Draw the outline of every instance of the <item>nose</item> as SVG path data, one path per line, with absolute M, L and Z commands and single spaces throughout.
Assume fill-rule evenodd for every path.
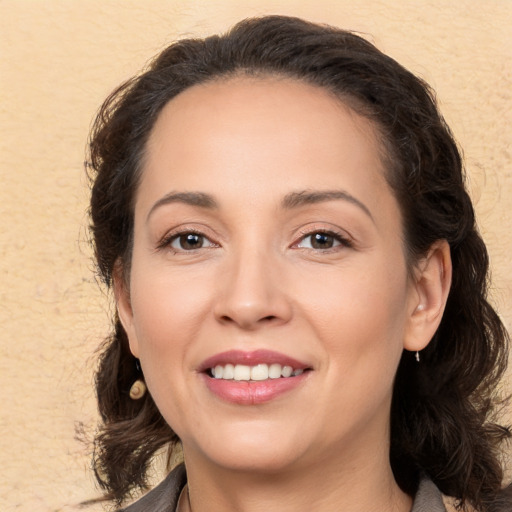
M 245 330 L 255 330 L 265 325 L 271 324 L 276 325 L 285 324 L 291 319 L 293 310 L 291 301 L 286 292 L 286 287 L 281 269 L 274 258 L 261 252 L 247 251 L 230 260 L 227 270 L 223 276 L 214 310 L 216 320 L 224 324 L 231 324 Z

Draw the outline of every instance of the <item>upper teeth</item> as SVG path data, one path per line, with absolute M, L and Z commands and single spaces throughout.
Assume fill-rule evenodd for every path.
M 264 364 L 259 364 L 255 366 L 226 364 L 227 365 L 218 365 L 210 369 L 213 377 L 217 379 L 223 379 L 241 381 L 247 381 L 251 380 L 258 381 L 283 377 L 297 376 L 303 373 L 303 369 L 298 369 L 294 370 L 291 366 L 285 366 L 275 363 L 270 365 Z

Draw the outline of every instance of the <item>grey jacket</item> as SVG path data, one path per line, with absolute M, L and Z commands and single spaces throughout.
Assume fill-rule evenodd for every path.
M 175 512 L 180 493 L 186 482 L 186 475 L 184 465 L 179 465 L 172 471 L 164 481 L 137 502 L 118 512 Z M 446 512 L 440 492 L 434 484 L 429 479 L 423 479 L 415 498 L 411 512 Z

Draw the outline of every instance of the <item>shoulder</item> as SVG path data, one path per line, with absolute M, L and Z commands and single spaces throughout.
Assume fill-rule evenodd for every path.
M 458 509 L 455 505 L 446 507 L 443 502 L 442 494 L 433 482 L 427 478 L 423 478 L 421 482 L 413 504 L 412 512 L 446 512 Z M 492 502 L 488 504 L 488 512 L 512 512 L 512 482 L 497 495 Z M 468 505 L 468 510 L 476 512 L 475 509 Z
M 184 465 L 181 464 L 174 468 L 171 472 L 160 484 L 140 499 L 131 505 L 117 512 L 175 512 L 180 493 L 186 483 L 186 475 Z
M 413 507 L 411 512 L 446 512 L 446 508 L 443 502 L 442 495 L 441 493 L 434 483 L 429 478 L 422 478 L 416 495 L 414 501 Z

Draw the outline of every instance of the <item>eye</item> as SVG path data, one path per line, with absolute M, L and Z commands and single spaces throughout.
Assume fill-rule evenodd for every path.
M 171 236 L 165 245 L 167 245 L 173 249 L 177 251 L 188 251 L 195 250 L 207 247 L 212 247 L 217 246 L 203 235 L 199 233 L 191 232 L 187 232 Z
M 317 232 L 309 233 L 302 238 L 297 245 L 298 248 L 302 248 L 320 250 L 332 249 L 338 246 L 350 246 L 349 241 L 337 234 L 325 231 L 319 231 Z

